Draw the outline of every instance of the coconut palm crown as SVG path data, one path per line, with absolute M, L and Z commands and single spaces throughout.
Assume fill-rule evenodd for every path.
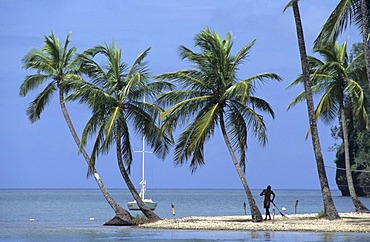
M 325 122 L 330 123 L 337 118 L 340 108 L 345 108 L 344 105 L 354 110 L 357 117 L 364 128 L 368 128 L 369 122 L 367 115 L 367 105 L 368 101 L 362 88 L 358 81 L 359 78 L 363 78 L 364 68 L 356 63 L 363 63 L 364 53 L 361 53 L 352 60 L 350 60 L 347 54 L 347 40 L 342 45 L 337 42 L 324 46 L 320 46 L 313 51 L 320 54 L 324 58 L 323 60 L 309 55 L 308 59 L 310 70 L 310 77 L 313 83 L 312 90 L 314 94 L 318 94 L 323 93 L 322 97 L 319 102 L 315 111 L 317 118 L 321 117 Z M 293 101 L 289 106 L 289 108 L 295 105 L 299 102 L 305 100 L 305 93 L 301 92 Z M 302 83 L 302 76 L 293 81 L 288 87 Z
M 76 47 L 68 47 L 70 42 L 69 40 L 70 34 L 67 35 L 64 45 L 62 45 L 52 32 L 49 36 L 44 36 L 44 44 L 41 49 L 37 48 L 33 48 L 26 54 L 22 60 L 24 69 L 30 69 L 37 70 L 37 74 L 32 74 L 27 76 L 21 86 L 19 94 L 22 96 L 26 96 L 29 92 L 38 88 L 49 81 L 49 82 L 40 94 L 30 104 L 27 110 L 27 116 L 32 123 L 40 119 L 41 114 L 48 103 L 57 90 L 64 94 L 67 92 L 68 88 L 61 88 L 68 79 L 81 79 L 78 73 L 79 68 L 77 55 L 76 52 Z
M 151 221 L 155 221 L 161 218 L 148 208 L 143 202 L 131 181 L 129 176 L 131 165 L 133 160 L 131 142 L 133 136 L 132 133 L 139 134 L 140 140 L 142 135 L 158 157 L 164 158 L 168 151 L 171 140 L 162 130 L 159 126 L 159 116 L 162 111 L 157 105 L 144 101 L 145 97 L 153 98 L 163 88 L 170 87 L 163 82 L 149 82 L 147 64 L 144 60 L 151 48 L 147 49 L 136 58 L 131 66 L 128 65 L 122 61 L 122 51 L 116 47 L 114 42 L 110 45 L 100 45 L 92 48 L 84 52 L 81 56 L 82 70 L 86 73 L 91 82 L 77 82 L 73 83 L 75 91 L 66 99 L 71 100 L 78 100 L 82 103 L 87 104 L 92 111 L 92 115 L 85 127 L 82 136 L 81 145 L 85 146 L 89 138 L 95 135 L 95 139 L 90 162 L 93 167 L 99 154 L 108 153 L 114 144 L 120 172 L 129 190 L 133 196 L 144 215 Z M 96 60 L 104 60 L 103 65 L 99 64 Z
M 194 68 L 169 73 L 161 74 L 156 77 L 161 80 L 171 80 L 176 82 L 178 89 L 159 95 L 158 102 L 163 105 L 170 106 L 163 114 L 165 128 L 174 129 L 178 126 L 189 123 L 180 135 L 175 146 L 174 163 L 180 165 L 190 161 L 190 167 L 193 173 L 200 166 L 205 165 L 204 154 L 204 143 L 213 136 L 216 126 L 220 126 L 224 139 L 241 180 L 247 193 L 252 212 L 253 221 L 260 221 L 262 217 L 251 194 L 244 175 L 247 145 L 248 132 L 255 136 L 259 144 L 263 145 L 267 143 L 266 127 L 264 119 L 258 111 L 264 112 L 274 118 L 274 113 L 268 102 L 256 96 L 256 83 L 262 83 L 269 79 L 281 81 L 281 79 L 277 74 L 271 73 L 260 74 L 244 79 L 239 79 L 237 73 L 239 66 L 245 62 L 248 56 L 249 52 L 255 41 L 244 46 L 235 56 L 231 54 L 233 43 L 230 33 L 222 40 L 218 33 L 206 28 L 195 37 L 195 46 L 199 48 L 200 52 L 196 53 L 184 46 L 180 46 L 180 55 L 182 59 L 190 62 Z M 240 156 L 237 160 L 235 152 Z
M 94 47 L 86 51 L 80 56 L 82 64 L 82 70 L 90 77 L 90 82 L 79 82 L 73 83 L 75 91 L 67 97 L 67 100 L 77 100 L 88 105 L 92 111 L 92 115 L 85 128 L 82 137 L 82 145 L 86 145 L 88 138 L 95 133 L 97 134 L 93 149 L 91 162 L 94 163 L 97 156 L 103 153 L 107 153 L 116 141 L 117 132 L 119 131 L 122 144 L 122 157 L 125 163 L 129 172 L 132 160 L 132 153 L 130 135 L 130 126 L 134 129 L 136 134 L 144 135 L 146 139 L 158 157 L 162 158 L 167 154 L 169 147 L 169 142 L 158 127 L 159 115 L 162 110 L 156 105 L 143 101 L 145 97 L 153 98 L 164 86 L 162 82 L 149 82 L 148 75 L 149 74 L 147 64 L 144 60 L 150 49 L 149 48 L 139 55 L 131 66 L 121 61 L 122 50 L 116 47 L 114 41 L 111 46 L 107 44 Z M 101 65 L 93 59 L 98 55 L 105 56 L 107 62 Z

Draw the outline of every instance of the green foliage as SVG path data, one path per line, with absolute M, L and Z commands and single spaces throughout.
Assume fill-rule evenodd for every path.
M 367 129 L 363 129 L 363 122 L 355 115 L 349 115 L 350 118 L 347 120 L 349 131 L 350 160 L 352 170 L 362 170 L 365 172 L 353 172 L 353 177 L 356 193 L 360 196 L 366 196 L 370 194 L 370 188 L 369 184 L 370 176 L 370 155 L 368 151 L 370 150 L 370 134 Z M 338 169 L 336 177 L 336 181 L 339 188 L 345 194 L 349 193 L 348 192 L 347 184 L 344 171 Z M 344 149 L 342 143 L 336 146 L 336 157 L 335 162 L 338 168 L 344 168 Z M 364 96 L 367 97 L 370 95 L 368 84 L 366 77 L 363 71 L 363 76 L 359 75 L 357 81 L 364 91 Z M 353 60 L 363 52 L 362 43 L 353 44 L 350 54 L 350 59 Z M 332 127 L 332 137 L 337 140 L 342 140 L 341 125 Z M 365 65 L 364 60 L 362 60 L 352 67 L 359 69 L 362 68 L 363 70 Z M 370 110 L 370 106 L 368 103 L 366 109 Z M 368 117 L 370 114 L 368 110 L 367 115 Z
M 157 79 L 175 82 L 178 89 L 159 95 L 158 103 L 169 107 L 163 114 L 165 127 L 172 130 L 181 125 L 187 125 L 180 135 L 175 148 L 174 164 L 181 165 L 190 160 L 190 170 L 195 171 L 197 167 L 204 164 L 204 144 L 214 133 L 215 128 L 222 122 L 226 122 L 227 133 L 230 137 L 233 147 L 240 153 L 240 166 L 245 167 L 245 154 L 247 147 L 247 131 L 257 138 L 258 142 L 263 146 L 267 142 L 265 121 L 257 111 L 264 112 L 274 117 L 274 113 L 270 105 L 266 101 L 255 96 L 257 83 L 263 83 L 267 80 L 282 80 L 279 76 L 273 73 L 263 73 L 244 79 L 238 79 L 237 74 L 240 65 L 245 62 L 255 41 L 245 45 L 235 56 L 231 54 L 233 43 L 230 33 L 223 40 L 217 33 L 207 28 L 195 36 L 195 45 L 199 50 L 199 54 L 184 46 L 180 46 L 180 54 L 181 58 L 190 62 L 194 68 L 158 75 Z
M 135 132 L 143 135 L 150 146 L 154 149 L 154 153 L 159 157 L 163 158 L 168 153 L 170 140 L 163 132 L 159 126 L 159 117 L 162 110 L 158 106 L 144 101 L 146 97 L 153 98 L 159 91 L 170 86 L 163 82 L 149 82 L 148 67 L 144 59 L 148 55 L 150 48 L 147 49 L 136 58 L 131 66 L 122 61 L 121 50 L 117 48 L 113 41 L 112 45 L 102 45 L 96 46 L 86 51 L 80 55 L 81 65 L 81 69 L 89 78 L 91 82 L 78 81 L 70 80 L 70 85 L 74 86 L 74 92 L 66 98 L 71 101 L 78 100 L 92 109 L 92 115 L 85 127 L 82 136 L 81 145 L 85 146 L 89 137 L 96 135 L 91 156 L 91 164 L 94 165 L 95 161 L 99 154 L 103 154 L 109 152 L 113 143 L 117 145 L 122 153 L 120 154 L 129 172 L 132 160 L 131 135 L 129 127 L 133 127 Z M 102 59 L 102 63 L 97 62 Z
M 351 112 L 350 116 L 355 116 L 361 122 L 362 126 L 367 128 L 369 124 L 367 114 L 367 100 L 364 91 L 358 82 L 364 73 L 364 68 L 357 63 L 363 63 L 363 53 L 361 53 L 350 61 L 347 55 L 346 48 L 347 44 L 345 41 L 341 46 L 337 43 L 318 48 L 313 50 L 323 56 L 323 61 L 313 56 L 309 57 L 310 77 L 312 84 L 312 90 L 313 94 L 320 94 L 321 97 L 315 111 L 317 118 L 322 118 L 327 123 L 333 122 L 339 115 L 340 109 L 345 109 L 347 113 Z M 304 90 L 295 98 L 289 106 L 289 108 L 306 99 Z M 288 86 L 289 87 L 303 82 L 301 75 Z
M 320 33 L 315 41 L 315 47 L 324 46 L 328 43 L 336 41 L 339 35 L 344 31 L 345 31 L 350 24 L 356 25 L 360 30 L 362 26 L 360 0 L 341 0 L 331 14 L 325 23 Z
M 144 224 L 149 222 L 149 218 L 148 220 L 143 214 L 139 214 L 135 216 L 132 219 L 133 224 L 135 225 L 139 225 Z
M 322 211 L 318 212 L 317 216 L 315 217 L 320 218 L 325 218 L 326 216 L 326 214 L 324 210 L 320 210 Z
M 64 45 L 60 43 L 59 39 L 55 37 L 53 33 L 44 37 L 44 44 L 41 49 L 34 48 L 29 51 L 22 59 L 24 69 L 30 69 L 35 71 L 36 73 L 27 76 L 20 87 L 19 95 L 26 96 L 29 92 L 38 88 L 44 85 L 46 85 L 42 91 L 30 104 L 26 112 L 29 119 L 32 123 L 39 119 L 42 112 L 57 90 L 62 91 L 62 93 L 68 92 L 69 86 L 66 84 L 68 80 L 80 80 L 78 60 L 75 47 L 69 48 L 69 40 L 70 34 L 67 35 Z

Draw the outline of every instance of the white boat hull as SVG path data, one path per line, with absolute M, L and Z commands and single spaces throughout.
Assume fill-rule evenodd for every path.
M 151 200 L 153 199 L 144 199 L 143 201 L 144 203 L 149 209 L 154 210 L 156 209 L 157 205 L 157 203 L 153 201 Z M 128 202 L 127 205 L 130 211 L 131 210 L 140 210 L 139 206 L 138 206 L 136 201 L 130 201 L 132 202 Z

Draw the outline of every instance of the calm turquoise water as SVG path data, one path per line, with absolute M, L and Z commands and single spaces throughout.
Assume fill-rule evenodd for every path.
M 113 212 L 102 196 L 99 190 L 0 190 L 0 241 L 131 241 L 135 240 L 142 241 L 370 241 L 370 234 L 350 233 L 275 232 L 257 231 L 198 231 L 164 230 L 141 229 L 125 227 L 107 227 L 101 225 L 114 216 Z M 175 205 L 176 217 L 197 216 L 244 215 L 243 203 L 247 200 L 242 190 L 149 190 L 147 196 L 158 202 L 157 213 L 162 218 L 172 218 L 171 203 Z M 277 206 L 286 208 L 285 213 L 288 215 L 294 213 L 294 202 L 298 200 L 298 213 L 317 213 L 322 210 L 322 201 L 320 191 L 312 190 L 274 190 L 277 196 L 275 200 Z M 341 197 L 338 191 L 333 191 L 334 201 L 339 212 L 353 212 L 353 206 L 349 197 Z M 131 198 L 127 191 L 111 190 L 112 196 L 124 206 Z M 262 197 L 258 196 L 260 191 L 253 191 L 257 202 L 262 210 Z M 370 208 L 370 198 L 361 198 L 365 205 Z

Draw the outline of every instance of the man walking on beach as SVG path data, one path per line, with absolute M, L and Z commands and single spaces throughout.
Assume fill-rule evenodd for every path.
M 271 190 L 271 186 L 269 184 L 266 189 L 262 189 L 264 190 L 260 193 L 260 196 L 263 196 L 264 194 L 264 207 L 266 210 L 266 215 L 265 219 L 266 221 L 268 216 L 270 221 L 271 219 L 271 217 L 269 209 L 270 207 L 270 203 L 273 202 L 273 201 L 275 197 L 275 193 Z M 272 198 L 271 200 L 271 196 L 272 194 Z

